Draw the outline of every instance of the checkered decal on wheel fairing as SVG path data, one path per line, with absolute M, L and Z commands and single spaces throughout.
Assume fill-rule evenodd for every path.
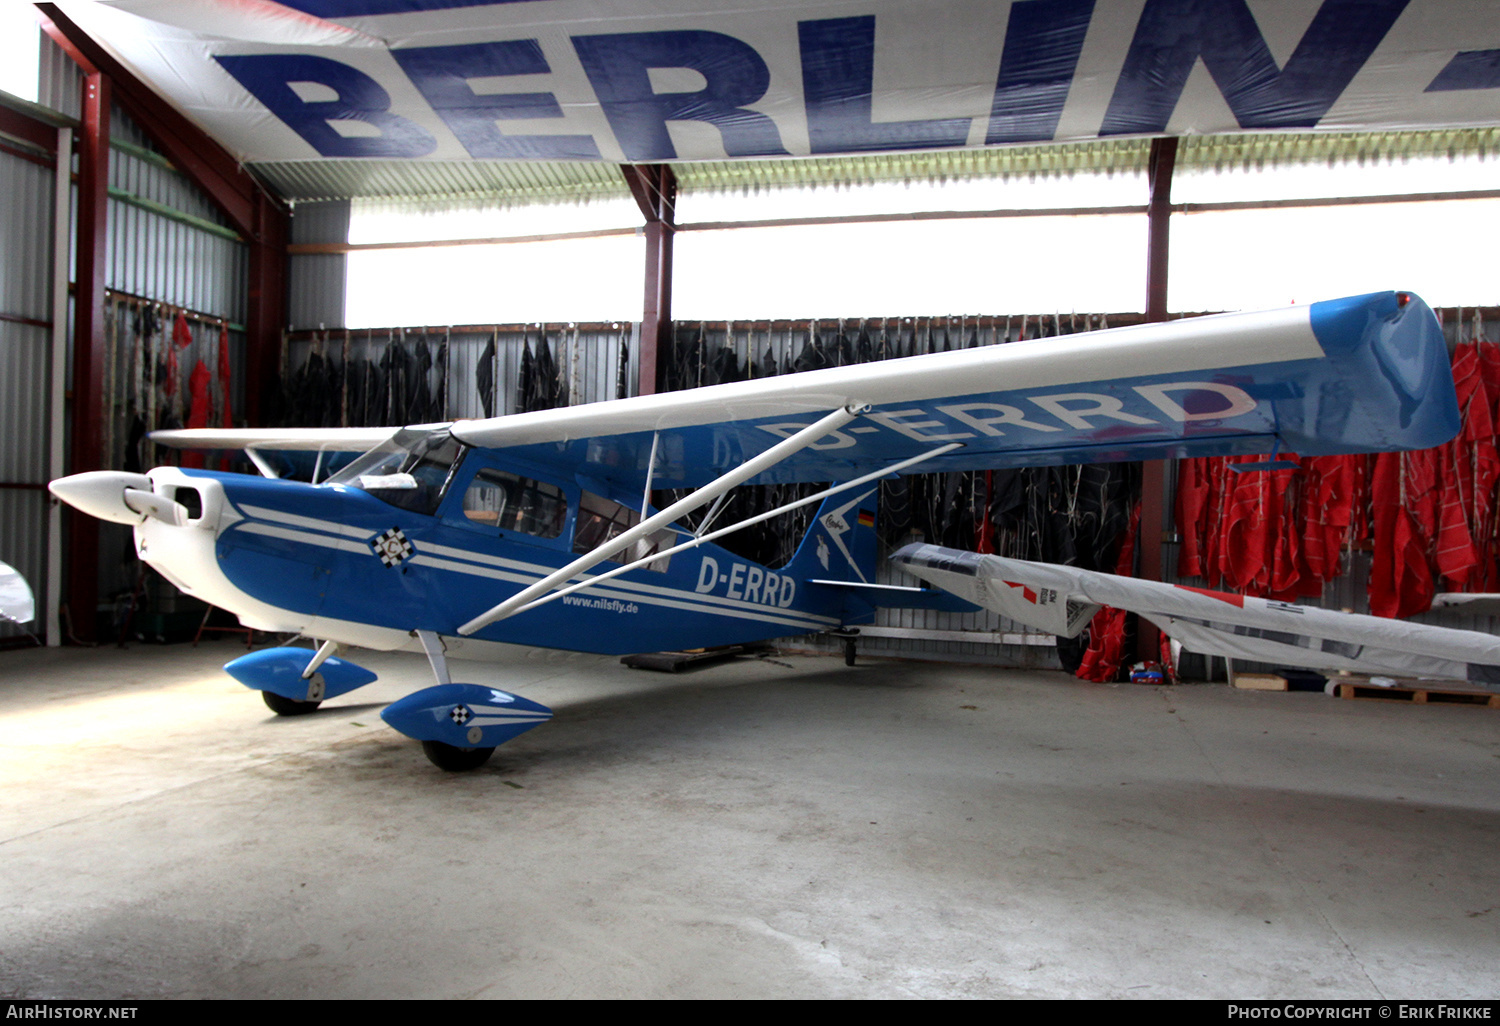
M 398 527 L 394 527 L 372 540 L 370 544 L 376 554 L 387 567 L 397 566 L 412 555 L 414 550 L 412 544 Z

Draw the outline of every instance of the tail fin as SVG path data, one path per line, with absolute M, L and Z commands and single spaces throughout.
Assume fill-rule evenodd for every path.
M 825 499 L 793 558 L 781 572 L 799 579 L 817 579 L 871 584 L 875 583 L 877 550 L 876 513 L 878 485 L 872 483 L 867 488 L 843 492 Z
M 877 536 L 876 525 L 878 485 L 871 485 L 866 491 L 844 492 L 826 499 L 793 558 L 781 572 L 794 579 L 807 581 L 815 587 L 829 588 L 842 594 L 844 624 L 869 623 L 878 607 L 929 609 L 957 612 L 976 612 L 980 607 L 946 591 L 876 583 Z

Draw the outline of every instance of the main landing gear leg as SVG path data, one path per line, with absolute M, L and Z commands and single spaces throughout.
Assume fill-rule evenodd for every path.
M 449 772 L 463 772 L 477 769 L 485 764 L 493 754 L 495 747 L 461 747 L 434 740 L 423 740 L 422 744 L 424 755 L 437 767 Z M 441 639 L 431 631 L 416 631 L 417 635 L 422 644 L 438 684 L 446 685 L 451 683 L 445 652 Z
M 316 671 L 330 656 L 337 653 L 338 645 L 330 640 L 321 644 L 301 674 L 301 679 L 311 681 L 308 691 L 309 700 L 292 699 L 265 689 L 261 693 L 265 704 L 279 716 L 287 717 L 303 715 L 316 711 L 321 704 L 323 691 L 323 679 Z

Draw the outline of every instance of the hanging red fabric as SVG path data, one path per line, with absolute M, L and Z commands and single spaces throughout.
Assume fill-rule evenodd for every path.
M 1463 423 L 1459 435 L 1440 448 L 1435 466 L 1439 477 L 1439 512 L 1433 562 L 1450 590 L 1461 590 L 1469 584 L 1471 574 L 1479 565 L 1479 554 L 1473 540 L 1470 522 L 1470 499 L 1474 490 L 1475 423 L 1469 412 L 1471 406 L 1487 406 L 1477 348 L 1473 343 L 1457 345 L 1453 354 L 1452 370 Z
M 1413 506 L 1426 507 L 1429 516 L 1435 512 L 1435 503 L 1430 496 L 1420 498 L 1412 490 L 1414 483 L 1426 481 L 1430 487 L 1433 477 L 1425 468 L 1431 461 L 1420 453 L 1382 453 L 1376 458 L 1371 490 L 1372 498 L 1374 551 L 1368 588 L 1371 614 L 1379 616 L 1404 617 L 1429 609 L 1434 589 L 1427 558 L 1428 547 L 1423 534 L 1413 516 Z
M 1488 413 L 1488 430 L 1476 423 L 1475 430 L 1485 441 L 1476 453 L 1474 505 L 1474 533 L 1480 556 L 1480 574 L 1471 578 L 1471 585 L 1475 590 L 1489 592 L 1500 590 L 1500 553 L 1497 549 L 1497 536 L 1500 532 L 1500 513 L 1496 507 L 1496 485 L 1500 478 L 1500 461 L 1495 440 L 1496 429 L 1500 427 L 1500 347 L 1483 339 L 1482 335 L 1476 346 L 1486 401 L 1484 411 L 1471 404 L 1471 410 L 1476 419 L 1483 413 Z
M 169 346 L 166 354 L 167 368 L 165 394 L 169 400 L 175 398 L 178 390 L 178 351 L 192 345 L 193 337 L 183 311 L 178 311 L 174 320 L 172 336 L 173 345 Z
M 1267 518 L 1274 518 L 1268 526 L 1268 549 L 1269 581 L 1266 596 L 1286 602 L 1307 594 L 1320 594 L 1321 587 L 1306 570 L 1302 554 L 1301 533 L 1298 521 L 1297 485 L 1301 474 L 1299 458 L 1295 454 L 1283 453 L 1282 458 L 1298 463 L 1300 468 L 1263 472 L 1269 479 L 1267 484 L 1268 502 Z
M 1207 534 L 1210 528 L 1207 518 L 1213 482 L 1213 461 L 1207 458 L 1190 458 L 1177 462 L 1178 480 L 1175 515 L 1180 541 L 1177 572 L 1181 576 L 1205 576 L 1204 550 Z
M 981 554 L 990 554 L 994 553 L 993 534 L 993 524 L 990 516 L 989 509 L 993 487 L 993 470 L 985 470 L 983 477 L 983 496 L 978 505 L 978 528 L 976 532 L 975 551 Z
M 1303 563 L 1309 576 L 1321 585 L 1341 574 L 1341 551 L 1352 533 L 1363 521 L 1364 492 L 1366 456 L 1360 455 L 1333 455 L 1307 458 L 1302 461 L 1304 477 L 1300 502 Z
M 1090 643 L 1075 674 L 1078 678 L 1100 682 L 1109 682 L 1116 679 L 1126 655 L 1126 611 L 1105 606 L 1090 621 Z M 1140 504 L 1137 500 L 1121 542 L 1114 573 L 1124 576 L 1132 575 L 1134 564 L 1135 541 L 1139 526 Z
M 231 365 L 229 349 L 229 338 L 226 326 L 221 325 L 218 342 L 219 383 L 222 399 L 221 428 L 233 428 L 231 411 Z
M 189 379 L 190 405 L 187 423 L 187 428 L 204 428 L 208 426 L 210 407 L 209 387 L 211 379 L 211 375 L 203 360 L 197 361 Z M 181 466 L 202 469 L 205 465 L 204 454 L 196 451 L 188 451 L 182 455 Z
M 1235 591 L 1262 596 L 1268 592 L 1271 579 L 1271 554 L 1275 538 L 1273 529 L 1276 519 L 1270 514 L 1273 484 L 1267 472 L 1231 473 L 1225 479 L 1227 488 L 1220 555 L 1220 575 Z M 1243 464 L 1259 461 L 1261 456 L 1231 457 L 1230 463 Z

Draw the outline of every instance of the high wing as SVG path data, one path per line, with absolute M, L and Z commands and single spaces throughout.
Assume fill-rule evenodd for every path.
M 1075 637 L 1103 605 L 1138 613 L 1190 651 L 1252 661 L 1317 669 L 1453 678 L 1500 689 L 1500 638 L 1490 635 L 1137 579 L 1076 568 L 915 544 L 900 549 L 891 559 L 908 572 L 955 595 L 1030 626 L 1065 637 Z
M 389 439 L 400 429 L 395 427 L 356 427 L 346 428 L 176 429 L 151 432 L 151 439 L 159 444 L 181 449 L 262 449 L 274 451 L 313 451 L 364 452 Z M 446 423 L 420 426 L 433 429 L 446 428 Z
M 1270 452 L 1277 447 L 1306 455 L 1424 448 L 1443 443 L 1458 431 L 1459 416 L 1441 327 L 1427 305 L 1409 293 L 1385 292 L 1258 313 L 1218 315 L 900 359 L 481 420 L 454 422 L 451 433 L 463 443 L 494 448 L 624 488 L 700 486 L 729 467 L 743 465 L 832 412 L 846 409 L 856 416 L 757 471 L 750 483 L 842 480 L 930 452 L 931 457 L 906 468 L 912 473 L 1034 465 Z M 305 432 L 167 431 L 152 433 L 158 443 L 187 447 L 245 445 L 272 448 L 301 436 L 304 448 L 358 447 L 374 429 L 322 429 Z

